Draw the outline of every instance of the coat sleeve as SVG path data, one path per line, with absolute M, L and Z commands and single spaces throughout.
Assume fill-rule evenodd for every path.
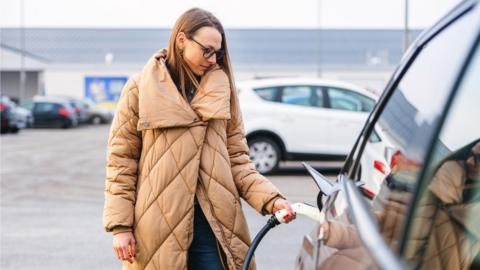
M 141 132 L 137 131 L 138 113 L 138 89 L 134 80 L 130 79 L 123 88 L 112 123 L 109 134 L 107 154 L 105 191 L 104 189 L 105 201 L 103 215 L 103 224 L 104 228 L 107 232 L 116 231 L 127 231 L 131 230 L 133 223 L 138 164 L 141 148 Z
M 266 178 L 256 171 L 255 166 L 249 158 L 249 150 L 245 136 L 244 127 L 237 96 L 235 96 L 236 101 L 232 107 L 235 106 L 232 110 L 230 119 L 227 124 L 227 147 L 231 164 L 231 168 L 236 187 L 239 192 L 241 197 L 245 199 L 255 210 L 263 215 L 272 213 L 273 204 L 276 199 L 280 198 L 284 198 L 276 187 Z
M 329 229 L 328 238 L 324 239 L 327 246 L 338 249 L 343 249 L 352 248 L 356 247 L 361 246 L 362 243 L 358 235 L 355 225 L 351 224 L 346 224 L 338 222 L 333 221 L 329 221 Z

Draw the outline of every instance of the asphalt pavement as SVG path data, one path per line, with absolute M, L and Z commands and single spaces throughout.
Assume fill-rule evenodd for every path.
M 112 236 L 104 231 L 102 226 L 103 192 L 105 177 L 105 162 L 109 125 L 100 126 L 83 126 L 73 129 L 33 129 L 23 130 L 17 135 L 9 134 L 0 136 L 1 167 L 0 172 L 0 236 L 0 268 L 4 270 L 11 269 L 36 269 L 40 270 L 61 269 L 121 269 L 121 264 L 116 258 L 112 250 Z M 313 229 L 315 223 L 301 216 L 290 224 L 278 226 L 265 236 L 256 253 L 257 269 L 294 269 L 296 257 L 301 247 L 303 235 Z M 298 162 L 282 163 L 283 168 L 278 174 L 267 176 L 284 194 L 292 202 L 304 201 L 314 205 L 318 189 Z M 243 200 L 244 208 L 251 234 L 252 239 L 269 218 L 258 214 Z M 332 164 L 314 163 L 318 168 L 331 168 Z M 329 176 L 335 176 L 335 169 L 322 169 Z

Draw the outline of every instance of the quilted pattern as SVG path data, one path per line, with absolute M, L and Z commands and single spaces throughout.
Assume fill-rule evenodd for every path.
M 422 198 L 419 206 L 414 215 L 414 225 L 413 232 L 409 237 L 406 256 L 409 260 L 416 263 L 423 269 L 469 269 L 475 256 L 480 250 L 480 238 L 478 221 L 473 220 L 474 213 L 478 213 L 480 202 L 462 203 L 462 195 L 465 179 L 463 167 L 458 161 L 448 161 L 441 166 Z
M 200 88 L 189 105 L 180 95 L 169 75 L 162 58 L 152 57 L 139 75 L 132 77 L 123 89 L 110 132 L 107 159 L 107 175 L 105 192 L 104 225 L 106 231 L 122 228 L 133 231 L 137 244 L 137 256 L 132 264 L 124 262 L 123 269 L 186 269 L 188 249 L 193 239 L 193 204 L 195 194 L 227 258 L 229 269 L 240 269 L 250 243 L 249 232 L 240 202 L 241 196 L 261 214 L 271 213 L 274 199 L 282 196 L 278 190 L 265 178 L 256 172 L 254 165 L 249 160 L 241 115 L 231 108 L 229 83 L 226 74 L 219 68 L 213 69 L 202 78 Z

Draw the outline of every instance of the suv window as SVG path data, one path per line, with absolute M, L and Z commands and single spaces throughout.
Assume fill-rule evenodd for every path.
M 315 107 L 319 107 L 321 108 L 325 107 L 324 102 L 324 92 L 322 88 L 318 86 L 313 89 L 311 99 L 311 106 Z
M 480 112 L 478 104 L 480 100 L 480 52 L 477 48 L 477 53 L 466 73 L 435 145 L 434 152 L 428 165 L 429 170 L 419 189 L 419 195 L 414 205 L 414 210 L 405 242 L 404 257 L 409 263 L 419 268 L 431 269 L 435 268 L 480 269 L 480 225 L 478 217 L 480 208 L 480 125 L 476 122 Z
M 369 112 L 373 109 L 375 102 L 373 99 L 367 97 L 349 90 L 336 88 L 328 88 L 329 102 L 330 100 L 330 107 L 333 109 L 352 111 L 359 112 Z
M 302 106 L 314 107 L 321 108 L 325 107 L 324 104 L 324 97 L 322 88 L 319 86 L 286 86 L 282 88 L 280 99 L 280 102 L 286 104 Z
M 307 86 L 288 86 L 283 88 L 281 99 L 281 103 L 288 104 L 304 106 L 311 106 L 310 104 L 311 88 Z
M 271 87 L 267 88 L 260 88 L 254 89 L 254 92 L 263 99 L 269 101 L 276 101 L 277 99 L 279 89 L 276 87 Z

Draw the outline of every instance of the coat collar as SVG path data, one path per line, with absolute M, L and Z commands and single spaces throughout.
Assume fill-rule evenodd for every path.
M 200 82 L 200 86 L 192 100 L 189 104 L 179 92 L 172 79 L 167 69 L 164 57 L 166 51 L 161 51 L 149 59 L 147 63 L 144 67 L 138 81 L 139 99 L 139 118 L 137 130 L 141 130 L 158 128 L 181 127 L 187 127 L 201 125 L 205 125 L 208 120 L 215 119 L 230 119 L 230 84 L 226 73 L 218 66 L 211 69 L 203 76 Z

